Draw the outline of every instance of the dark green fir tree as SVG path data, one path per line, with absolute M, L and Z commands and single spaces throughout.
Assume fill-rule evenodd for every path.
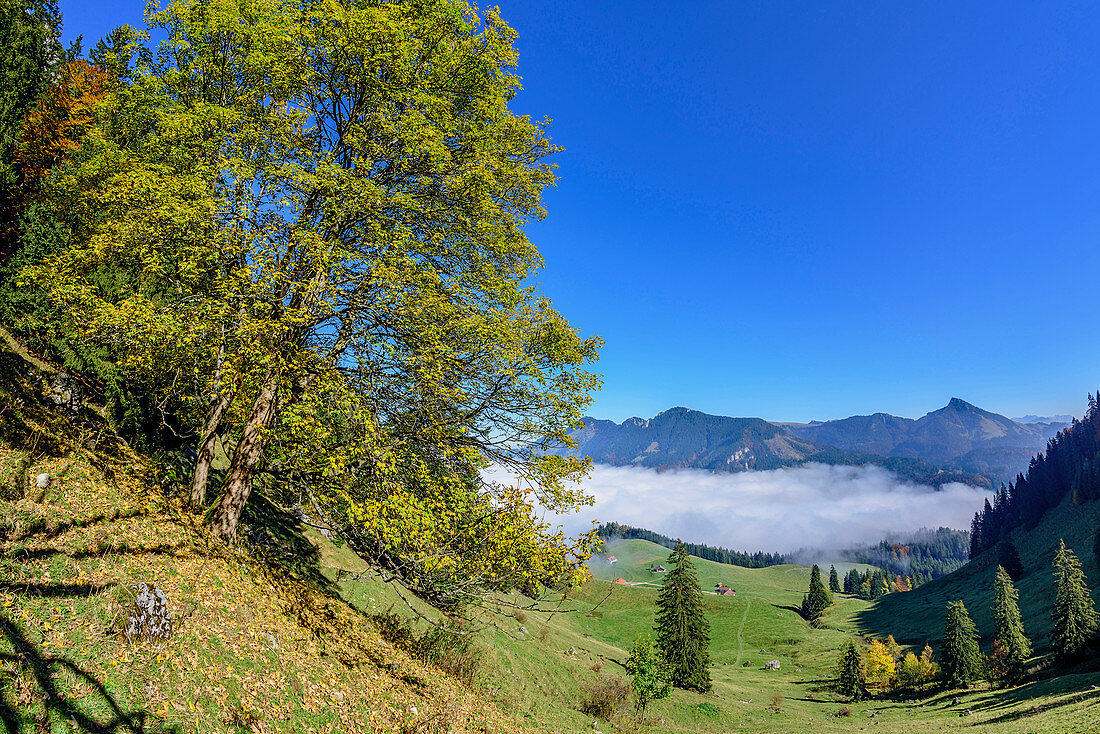
M 1053 563 L 1056 591 L 1056 595 L 1052 612 L 1052 641 L 1057 659 L 1061 662 L 1069 661 L 1076 657 L 1096 633 L 1098 618 L 1080 563 L 1072 551 L 1061 541 Z
M 812 622 L 819 619 L 827 607 L 833 603 L 833 599 L 823 584 L 821 578 L 821 574 L 819 566 L 815 564 L 812 568 L 809 591 L 804 597 L 802 604 L 802 612 L 804 617 Z
M 1022 675 L 1026 660 L 1031 656 L 1032 650 L 1030 642 L 1025 634 L 1018 604 L 1018 593 L 1013 584 L 1009 573 L 1003 567 L 998 566 L 994 582 L 994 599 L 992 609 L 992 615 L 994 622 L 995 638 L 1003 648 L 1007 664 L 1007 675 L 1010 680 L 1018 680 Z
M 947 603 L 943 642 L 941 667 L 948 687 L 954 688 L 969 687 L 981 674 L 982 660 L 978 644 L 978 635 L 975 626 L 961 600 Z
M 1093 548 L 1094 557 L 1096 561 L 1098 567 L 1100 567 L 1100 528 L 1098 528 L 1094 537 Z
M 1010 539 L 1007 538 L 999 544 L 998 557 L 998 563 L 1007 573 L 1012 582 L 1018 582 L 1023 576 L 1024 571 L 1021 559 L 1017 549 Z
M 854 701 L 860 700 L 866 696 L 866 683 L 862 657 L 854 641 L 850 640 L 843 652 L 838 663 L 837 693 Z
M 829 586 L 830 592 L 834 594 L 841 593 L 841 587 L 838 575 L 834 565 L 831 565 L 830 569 Z
M 702 594 L 693 564 L 683 544 L 679 541 L 667 561 L 670 567 L 657 598 L 658 611 L 656 621 L 657 647 L 671 671 L 672 683 L 676 687 L 703 692 L 710 691 L 711 683 L 708 670 L 709 662 L 708 648 L 710 628 L 703 611 Z

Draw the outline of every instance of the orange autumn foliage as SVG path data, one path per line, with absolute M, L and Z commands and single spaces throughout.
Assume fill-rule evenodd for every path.
M 59 80 L 47 90 L 38 104 L 29 114 L 23 126 L 20 140 L 14 155 L 14 165 L 19 174 L 22 192 L 26 195 L 33 191 L 38 181 L 63 160 L 67 153 L 78 146 L 80 140 L 94 120 L 96 106 L 106 94 L 110 77 L 106 71 L 83 60 L 78 59 L 69 62 L 64 66 Z

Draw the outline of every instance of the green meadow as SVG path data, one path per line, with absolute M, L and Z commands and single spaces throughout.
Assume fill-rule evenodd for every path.
M 907 594 L 892 594 L 874 603 L 842 595 L 825 615 L 825 628 L 813 629 L 795 611 L 808 584 L 810 568 L 791 564 L 751 570 L 693 558 L 703 590 L 722 582 L 738 591 L 733 598 L 706 593 L 705 608 L 711 627 L 711 675 L 715 690 L 707 695 L 676 690 L 669 698 L 651 703 L 645 723 L 637 723 L 629 708 L 611 722 L 580 713 L 587 692 L 600 676 L 627 677 L 622 665 L 635 638 L 652 631 L 659 575 L 649 570 L 667 558 L 669 549 L 641 540 L 616 541 L 592 561 L 594 581 L 575 591 L 553 611 L 501 608 L 484 622 L 490 625 L 480 633 L 487 660 L 482 684 L 486 695 L 518 715 L 536 731 L 565 732 L 631 730 L 661 732 L 761 731 L 766 732 L 843 731 L 917 732 L 956 729 L 1005 732 L 1091 732 L 1100 730 L 1100 675 L 1090 672 L 1043 678 L 1008 691 L 983 686 L 965 691 L 877 691 L 872 699 L 848 705 L 830 690 L 840 649 L 850 639 L 883 639 L 891 633 L 916 651 L 931 639 L 934 648 L 942 631 L 943 605 L 939 600 L 957 593 L 978 609 L 988 605 L 987 573 L 958 574 Z M 346 590 L 377 605 L 405 606 L 382 586 L 353 581 Z M 973 614 L 983 632 L 989 624 L 981 612 Z M 779 660 L 779 670 L 764 670 L 764 663 Z M 851 567 L 836 565 L 841 575 Z M 619 577 L 634 585 L 613 583 Z M 1036 584 L 1044 576 L 1035 568 Z

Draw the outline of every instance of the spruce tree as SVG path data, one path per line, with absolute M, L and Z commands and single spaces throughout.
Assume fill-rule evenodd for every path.
M 849 641 L 847 646 L 841 656 L 838 665 L 838 677 L 836 689 L 839 694 L 857 702 L 866 696 L 866 682 L 862 658 L 856 646 L 854 641 Z
M 981 530 L 981 514 L 976 512 L 971 524 L 969 558 L 972 559 L 976 558 L 982 551 Z
M 1007 538 L 999 545 L 998 560 L 999 565 L 1004 568 L 1012 582 L 1017 582 L 1023 577 L 1023 566 L 1017 549 L 1010 539 Z
M 813 622 L 820 618 L 825 609 L 833 603 L 833 599 L 822 583 L 820 568 L 816 564 L 812 566 L 809 592 L 804 597 L 802 604 L 802 613 L 809 621 Z
M 710 691 L 708 644 L 710 628 L 703 612 L 702 593 L 690 558 L 682 542 L 678 542 L 668 559 L 670 570 L 665 577 L 657 599 L 658 612 L 656 621 L 657 645 L 662 657 L 671 670 L 672 682 L 676 687 L 704 692 Z
M 943 642 L 942 667 L 947 684 L 951 688 L 967 687 L 979 677 L 981 669 L 981 656 L 978 645 L 978 633 L 962 601 L 948 602 L 945 623 L 945 628 Z
M 1003 646 L 1008 665 L 1008 674 L 1011 679 L 1017 679 L 1023 671 L 1024 663 L 1031 655 L 1031 644 L 1025 634 L 1018 604 L 1018 593 L 1013 584 L 1009 573 L 1002 567 L 998 566 L 994 583 L 994 600 L 992 610 L 995 632 L 995 638 Z
M 1071 550 L 1066 548 L 1062 540 L 1053 562 L 1054 574 L 1056 585 L 1056 596 L 1052 612 L 1052 642 L 1059 662 L 1065 662 L 1075 657 L 1096 633 L 1098 620 L 1096 611 L 1079 562 Z
M 841 593 L 841 588 L 838 575 L 834 565 L 831 565 L 830 569 L 829 586 L 830 593 Z

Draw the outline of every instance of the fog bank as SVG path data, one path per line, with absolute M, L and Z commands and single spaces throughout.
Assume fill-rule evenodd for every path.
M 556 518 L 571 534 L 589 528 L 591 520 L 619 522 L 690 541 L 747 551 L 790 552 L 810 548 L 844 548 L 925 527 L 968 528 L 973 515 L 989 492 L 962 484 L 946 484 L 939 490 L 901 480 L 891 472 L 876 466 L 855 467 L 812 464 L 801 467 L 718 475 L 696 470 L 659 472 L 633 467 L 596 466 L 582 486 L 596 499 L 595 505 L 571 516 Z

